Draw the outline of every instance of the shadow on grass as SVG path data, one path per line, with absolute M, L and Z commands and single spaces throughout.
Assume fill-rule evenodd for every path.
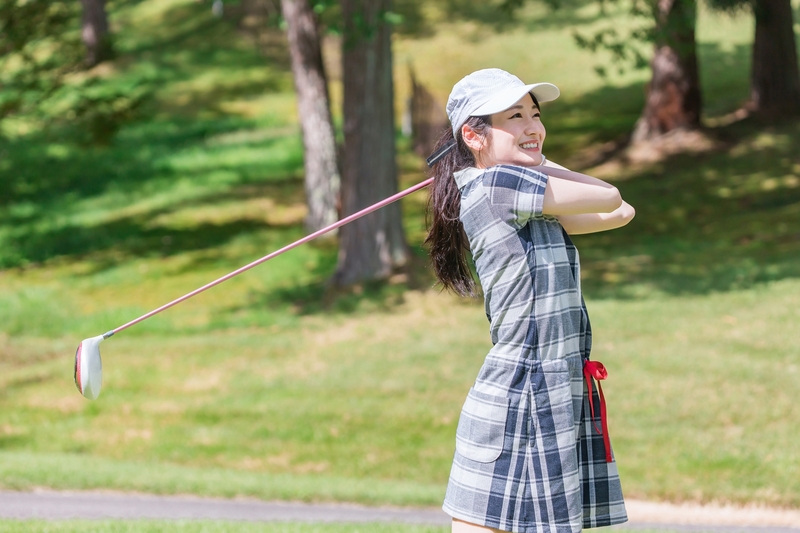
M 205 63 L 218 65 L 218 57 L 213 56 L 214 52 L 231 50 L 231 33 L 241 30 L 242 18 L 247 16 L 249 6 L 234 5 L 226 7 L 224 18 L 215 18 L 209 5 L 201 2 L 177 4 L 163 12 L 156 26 L 149 34 L 150 40 L 142 39 L 132 44 L 125 52 L 137 55 L 145 55 L 153 53 L 164 54 L 178 53 L 181 59 L 186 60 L 185 53 L 195 54 L 188 63 L 197 65 Z M 242 53 L 238 50 L 240 58 L 248 58 L 261 64 L 265 61 L 276 66 L 283 71 L 290 71 L 290 61 L 288 49 L 283 31 L 276 27 L 274 31 L 283 45 L 260 49 L 260 53 Z M 266 50 L 271 54 L 265 55 Z
M 269 194 L 279 202 L 302 169 L 302 154 L 281 144 L 287 135 L 234 142 L 225 147 L 208 145 L 206 139 L 265 126 L 263 119 L 257 122 L 225 115 L 220 102 L 291 90 L 291 78 L 285 53 L 270 57 L 259 55 L 255 47 L 248 50 L 235 37 L 236 28 L 231 21 L 215 19 L 206 4 L 192 3 L 168 7 L 154 19 L 147 19 L 147 29 L 120 31 L 117 57 L 112 66 L 115 75 L 97 82 L 111 85 L 130 76 L 160 92 L 157 101 L 147 103 L 146 120 L 125 124 L 107 148 L 80 147 L 78 139 L 85 136 L 77 125 L 61 122 L 44 133 L 0 140 L 0 268 L 112 250 L 123 255 L 172 254 L 193 249 L 213 248 L 238 235 L 261 231 L 269 226 L 246 220 L 224 225 L 207 224 L 181 231 L 153 228 L 147 224 L 154 217 L 190 206 L 230 199 L 245 184 L 258 184 L 258 193 Z M 114 8 L 122 28 L 132 23 L 125 17 L 136 16 L 137 2 L 123 1 Z M 136 216 L 115 216 L 114 210 L 123 210 L 132 202 L 146 203 L 155 197 L 155 207 L 139 210 Z M 252 152 L 271 150 L 278 156 L 264 160 L 252 156 Z M 177 155 L 184 159 L 175 166 L 172 159 Z M 246 148 L 251 151 L 243 157 L 239 153 Z M 157 207 L 171 201 L 170 208 Z
M 250 50 L 231 44 L 242 40 L 237 34 L 236 21 L 214 18 L 207 4 L 196 2 L 171 7 L 163 12 L 159 20 L 146 36 L 135 41 L 126 49 L 127 57 L 122 59 L 121 63 L 136 64 L 140 68 L 149 66 L 156 75 L 153 82 L 160 86 L 171 83 L 183 83 L 177 102 L 166 102 L 170 112 L 215 114 L 220 117 L 226 115 L 219 103 L 233 99 L 279 92 L 290 92 L 292 88 L 288 49 L 281 38 L 279 46 L 270 47 L 268 56 L 253 43 Z M 225 73 L 210 86 L 206 77 L 213 72 Z
M 703 116 L 708 117 L 720 116 L 738 109 L 748 99 L 750 87 L 749 83 L 752 49 L 750 45 L 737 45 L 731 50 L 724 49 L 717 43 L 700 43 L 698 47 L 698 60 L 701 67 L 701 86 L 703 102 Z
M 252 221 L 239 221 L 222 225 L 206 223 L 196 225 L 190 229 L 146 228 L 144 219 L 118 221 L 91 228 L 79 227 L 68 227 L 29 237 L 20 247 L 27 258 L 36 261 L 52 257 L 81 256 L 94 252 L 115 250 L 127 256 L 147 257 L 152 256 L 167 257 L 191 251 L 211 249 L 221 246 L 235 237 L 271 228 L 268 224 Z M 109 258 L 109 266 L 117 262 Z
M 304 272 L 304 277 L 314 281 L 293 283 L 250 293 L 247 304 L 230 307 L 220 312 L 214 320 L 215 326 L 225 326 L 236 321 L 238 314 L 254 309 L 290 309 L 293 314 L 300 315 L 366 313 L 388 311 L 405 302 L 405 294 L 410 290 L 419 291 L 438 290 L 428 264 L 427 251 L 417 246 L 411 246 L 408 264 L 395 272 L 388 279 L 371 281 L 347 287 L 333 287 L 328 282 L 336 268 L 339 247 L 334 239 L 311 243 L 317 250 L 318 261 L 314 267 Z
M 276 162 L 239 162 L 230 156 L 210 161 L 198 169 L 176 170 L 167 160 L 181 150 L 194 150 L 201 156 L 208 155 L 204 142 L 208 136 L 242 130 L 243 121 L 198 121 L 190 126 L 174 122 L 147 125 L 145 132 L 133 132 L 127 139 L 125 135 L 109 149 L 83 149 L 63 143 L 50 143 L 50 138 L 30 137 L 14 141 L 0 141 L 3 167 L 0 185 L 0 243 L 0 266 L 10 267 L 43 262 L 56 257 L 76 258 L 92 253 L 113 251 L 116 256 L 174 255 L 185 251 L 215 248 L 234 238 L 272 228 L 264 222 L 242 219 L 223 224 L 201 223 L 189 228 L 153 226 L 152 219 L 192 207 L 213 206 L 217 203 L 260 196 L 272 199 L 275 204 L 302 202 L 302 190 L 298 185 L 298 170 L 303 166 L 301 153 Z M 282 137 L 261 139 L 251 148 L 257 150 L 279 149 Z M 134 214 L 123 216 L 116 215 L 137 201 L 145 205 Z M 234 145 L 234 150 L 248 143 Z
M 609 16 L 608 6 L 603 6 L 603 9 L 591 14 L 581 13 L 580 8 L 585 7 L 586 3 L 579 0 L 569 0 L 549 1 L 540 6 L 525 5 L 513 11 L 506 9 L 500 8 L 498 2 L 475 2 L 471 0 L 447 0 L 444 11 L 451 18 L 467 21 L 476 22 L 480 25 L 471 37 L 475 39 L 480 39 L 482 34 L 486 34 L 487 27 L 496 32 L 506 31 L 520 28 L 533 32 L 554 28 L 577 27 L 594 23 Z M 612 7 L 613 12 L 617 11 Z
M 800 176 L 800 124 L 796 122 L 767 126 L 751 120 L 711 132 L 726 141 L 726 149 L 714 153 L 677 155 L 643 170 L 628 180 L 617 184 L 624 196 L 637 210 L 637 216 L 628 227 L 616 231 L 574 239 L 582 251 L 584 286 L 590 295 L 612 297 L 635 297 L 652 291 L 679 294 L 741 289 L 761 283 L 800 275 Z
M 100 195 L 116 185 L 131 189 L 158 178 L 175 176 L 170 170 L 159 165 L 159 161 L 164 155 L 201 142 L 209 135 L 239 129 L 247 125 L 242 121 L 195 121 L 190 124 L 173 121 L 154 121 L 139 128 L 134 125 L 130 134 L 125 133 L 109 148 L 85 148 L 69 143 L 74 134 L 71 128 L 10 140 L 0 138 L 1 171 L 3 178 L 0 182 L 0 205 L 19 203 L 36 203 L 44 212 L 50 209 L 49 203 L 70 194 L 78 198 Z

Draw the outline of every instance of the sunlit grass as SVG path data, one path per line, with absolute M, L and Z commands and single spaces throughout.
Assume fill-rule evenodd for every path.
M 267 314 L 259 325 L 213 333 L 189 333 L 177 326 L 173 336 L 125 332 L 103 343 L 105 390 L 95 403 L 80 398 L 71 380 L 71 342 L 64 338 L 46 344 L 34 339 L 7 337 L 2 350 L 18 358 L 4 357 L 1 427 L 4 446 L 9 452 L 3 484 L 99 487 L 171 492 L 222 469 L 224 482 L 190 484 L 191 491 L 206 494 L 276 496 L 272 489 L 252 485 L 253 476 L 291 475 L 310 486 L 302 496 L 373 501 L 376 494 L 336 488 L 347 479 L 410 483 L 412 495 L 380 496 L 396 503 L 436 504 L 448 474 L 458 409 L 487 349 L 486 325 L 479 302 L 463 302 L 429 291 L 411 292 L 389 307 L 361 301 L 353 314 L 335 311 L 271 323 Z M 628 493 L 637 497 L 737 501 L 757 500 L 780 505 L 797 505 L 800 493 L 797 449 L 792 444 L 797 428 L 784 422 L 797 417 L 791 391 L 800 369 L 800 355 L 784 334 L 799 320 L 800 284 L 791 280 L 751 289 L 707 296 L 653 297 L 639 301 L 588 301 L 595 329 L 595 357 L 609 366 L 611 377 L 605 385 L 615 449 Z M 117 476 L 113 461 L 142 461 L 141 476 Z M 171 311 L 178 326 L 196 312 L 190 308 Z M 13 449 L 55 458 L 37 465 L 37 455 L 20 456 Z M 259 314 L 259 310 L 227 310 L 221 305 L 217 312 Z M 86 461 L 98 461 L 97 472 L 79 467 Z M 27 352 L 39 361 L 21 364 Z M 187 465 L 193 474 L 165 465 Z M 654 460 L 671 466 L 653 470 Z

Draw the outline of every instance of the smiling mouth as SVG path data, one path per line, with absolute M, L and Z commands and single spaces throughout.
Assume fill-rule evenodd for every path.
M 524 149 L 538 149 L 539 147 L 539 143 L 537 142 L 525 142 L 527 143 L 522 143 L 520 146 Z

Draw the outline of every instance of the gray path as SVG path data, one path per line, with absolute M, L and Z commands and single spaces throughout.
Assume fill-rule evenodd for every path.
M 22 492 L 0 491 L 0 518 L 61 520 L 66 519 L 203 519 L 255 521 L 344 522 L 394 522 L 414 524 L 448 525 L 451 519 L 439 509 L 413 508 L 372 507 L 346 504 L 312 504 L 236 499 L 232 500 L 186 496 L 164 496 L 125 494 L 110 492 L 68 492 L 39 490 L 34 492 Z M 800 529 L 781 527 L 743 527 L 631 523 L 609 529 L 638 530 L 642 529 L 717 533 L 800 533 Z

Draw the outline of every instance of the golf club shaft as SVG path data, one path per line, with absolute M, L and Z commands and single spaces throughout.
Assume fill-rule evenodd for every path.
M 427 186 L 432 183 L 433 178 L 429 178 L 409 188 L 383 200 L 373 205 L 344 218 L 303 238 L 250 263 L 197 289 L 135 319 L 119 327 L 104 334 L 102 338 L 107 338 L 144 320 L 196 295 L 246 271 L 298 246 L 310 241 L 326 233 L 338 228 L 396 201 L 410 194 Z

